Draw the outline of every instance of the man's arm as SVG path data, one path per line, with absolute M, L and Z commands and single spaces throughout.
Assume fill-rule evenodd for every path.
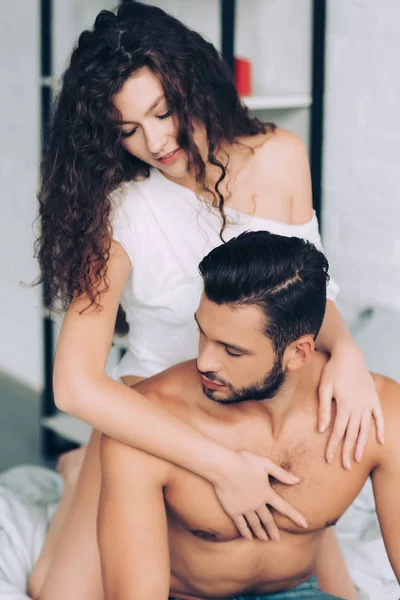
M 382 387 L 381 398 L 386 426 L 386 440 L 385 445 L 378 448 L 380 458 L 379 463 L 372 472 L 372 480 L 378 517 L 387 553 L 392 567 L 400 584 L 400 513 L 398 509 L 400 494 L 400 385 L 391 380 L 386 379 Z
M 171 467 L 168 463 L 103 435 L 101 448 L 102 482 L 98 519 L 98 540 L 100 553 L 105 600 L 167 600 L 169 595 L 170 573 L 167 523 L 163 492 L 163 487 L 168 484 L 168 474 Z

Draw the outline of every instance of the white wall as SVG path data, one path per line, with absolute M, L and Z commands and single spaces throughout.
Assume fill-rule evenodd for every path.
M 43 382 L 42 355 L 43 351 L 41 298 L 40 287 L 25 289 L 19 282 L 31 283 L 38 274 L 37 264 L 33 257 L 33 245 L 34 237 L 32 226 L 37 210 L 36 196 L 40 153 L 40 0 L 12 0 L 2 12 L 0 23 L 0 49 L 1 63 L 0 94 L 1 100 L 0 123 L 1 154 L 0 163 L 1 206 L 0 237 L 0 369 L 38 391 L 42 390 Z M 54 0 L 54 65 L 57 76 L 61 73 L 76 37 L 83 28 L 91 25 L 97 13 L 104 8 L 113 8 L 118 2 L 107 0 Z
M 78 40 L 80 33 L 85 29 L 91 29 L 98 14 L 102 9 L 112 10 L 119 4 L 118 0 L 53 0 L 53 72 L 56 83 L 67 66 L 69 57 L 75 44 Z
M 0 94 L 1 100 L 0 123 L 1 154 L 0 167 L 1 209 L 0 234 L 0 368 L 38 390 L 42 387 L 42 342 L 40 300 L 40 288 L 24 289 L 19 282 L 31 282 L 37 275 L 37 267 L 33 257 L 33 242 L 32 223 L 36 214 L 36 200 L 37 168 L 40 150 L 39 141 L 39 0 L 12 0 L 2 11 L 0 22 L 0 49 L 1 63 Z
M 382 305 L 400 309 L 400 108 L 400 79 L 399 72 L 400 40 L 400 1 L 391 0 L 328 0 L 324 164 L 324 240 L 333 272 L 342 287 L 340 302 L 345 315 L 351 321 L 359 309 L 367 305 Z

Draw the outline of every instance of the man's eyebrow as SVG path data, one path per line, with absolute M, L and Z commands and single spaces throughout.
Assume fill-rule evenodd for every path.
M 148 116 L 149 113 L 156 108 L 161 100 L 165 97 L 164 94 L 160 94 L 155 100 L 146 112 L 144 116 Z M 136 123 L 133 121 L 118 121 L 119 126 L 120 125 L 127 124 L 131 124 Z
M 250 351 L 244 348 L 228 342 L 220 340 L 214 340 L 215 342 L 219 344 L 237 351 L 241 353 L 241 354 L 250 355 L 251 353 Z M 194 314 L 194 318 L 197 325 L 201 333 L 205 333 L 204 332 L 199 323 L 195 312 Z

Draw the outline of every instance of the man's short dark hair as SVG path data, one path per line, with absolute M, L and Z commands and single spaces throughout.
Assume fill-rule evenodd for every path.
M 282 356 L 287 346 L 304 334 L 310 334 L 316 339 L 323 321 L 326 305 L 326 290 L 329 279 L 327 258 L 311 243 L 299 238 L 276 235 L 265 231 L 244 233 L 212 250 L 201 262 L 199 267 L 204 283 L 204 292 L 208 299 L 219 305 L 226 304 L 236 306 L 255 305 L 261 308 L 265 316 L 265 327 L 264 332 L 271 340 L 278 355 Z

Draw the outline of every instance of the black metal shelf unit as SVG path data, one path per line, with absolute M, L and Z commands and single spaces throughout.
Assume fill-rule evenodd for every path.
M 313 187 L 313 202 L 318 217 L 320 220 L 322 205 L 322 163 L 324 84 L 326 4 L 326 0 L 313 0 L 312 88 L 312 101 L 310 127 L 310 156 Z M 53 0 L 41 0 L 41 78 L 42 152 L 45 147 L 49 123 L 52 93 L 51 81 L 52 73 L 52 17 Z M 41 406 L 41 418 L 54 415 L 57 411 L 54 402 L 52 382 L 54 347 L 54 326 L 49 316 L 43 316 L 44 359 L 44 387 Z M 220 0 L 221 52 L 229 67 L 233 70 L 235 49 L 235 22 L 236 0 Z M 67 449 L 76 447 L 75 443 L 60 436 L 53 431 L 41 426 L 42 452 L 46 458 L 51 459 Z M 135 1 L 133 0 L 122 0 L 121 3 Z

